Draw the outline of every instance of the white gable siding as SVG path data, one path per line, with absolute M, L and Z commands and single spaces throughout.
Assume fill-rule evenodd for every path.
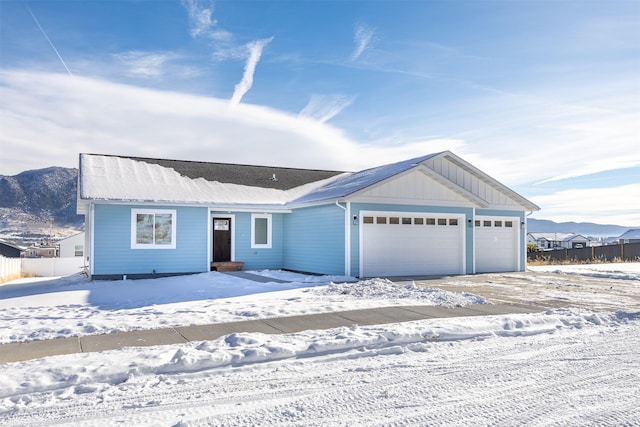
M 432 179 L 420 171 L 412 171 L 393 179 L 389 180 L 379 185 L 375 185 L 355 196 L 352 200 L 354 202 L 369 203 L 390 203 L 394 204 L 423 205 L 427 202 L 433 206 L 458 206 L 471 207 L 472 205 L 468 200 Z
M 435 157 L 424 162 L 425 165 L 461 187 L 487 202 L 488 208 L 499 209 L 521 208 L 521 205 L 506 194 L 498 190 L 490 183 L 479 178 L 480 177 L 469 170 L 452 162 L 445 157 Z

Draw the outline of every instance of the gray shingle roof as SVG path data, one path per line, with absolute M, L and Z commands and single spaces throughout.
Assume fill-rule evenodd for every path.
M 320 170 L 248 165 L 192 161 L 162 159 L 122 156 L 110 156 L 130 159 L 173 169 L 178 173 L 192 179 L 202 178 L 209 181 L 283 190 L 288 190 L 302 185 L 336 176 L 344 172 L 338 171 Z

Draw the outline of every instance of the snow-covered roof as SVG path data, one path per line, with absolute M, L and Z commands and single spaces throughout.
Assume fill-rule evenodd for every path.
M 618 239 L 640 239 L 640 229 L 629 229 L 624 233 L 617 238 Z
M 368 169 L 343 176 L 333 181 L 313 192 L 292 201 L 292 204 L 300 204 L 330 199 L 336 199 L 345 197 L 355 192 L 415 167 L 422 162 L 441 153 L 435 153 L 429 155 Z
M 535 240 L 542 240 L 562 242 L 566 241 L 570 241 L 576 239 L 582 239 L 586 241 L 591 240 L 579 234 L 571 233 L 542 233 L 534 232 L 532 233 L 527 233 Z
M 288 209 L 305 205 L 343 200 L 361 191 L 412 169 L 420 170 L 483 208 L 483 200 L 446 176 L 428 167 L 428 163 L 440 158 L 455 162 L 528 210 L 539 210 L 537 206 L 462 160 L 449 151 L 445 151 L 352 173 L 343 173 L 332 171 L 281 168 L 124 157 L 107 155 L 80 154 L 78 212 L 84 213 L 88 201 L 149 202 L 172 204 L 205 204 L 219 207 Z
M 288 190 L 210 181 L 200 178 L 193 179 L 178 173 L 175 169 L 144 161 L 123 157 L 86 154 L 81 154 L 80 159 L 79 192 L 79 201 L 84 200 L 178 203 L 228 205 L 267 205 L 284 206 L 288 201 L 310 192 L 337 178 L 333 177 L 305 184 Z

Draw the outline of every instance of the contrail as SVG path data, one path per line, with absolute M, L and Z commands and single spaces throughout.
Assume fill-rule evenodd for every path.
M 241 82 L 235 85 L 235 89 L 232 97 L 230 101 L 232 105 L 236 105 L 240 103 L 241 99 L 252 86 L 253 82 L 253 78 L 257 64 L 261 56 L 263 48 L 273 40 L 273 36 L 272 38 L 259 40 L 252 42 L 247 45 L 249 52 L 249 56 L 245 65 L 244 73 Z
M 52 48 L 69 75 L 73 77 L 73 75 L 67 66 L 65 62 L 56 48 L 47 35 L 44 30 L 39 23 L 37 19 L 27 4 L 26 7 L 33 19 L 39 29 Z

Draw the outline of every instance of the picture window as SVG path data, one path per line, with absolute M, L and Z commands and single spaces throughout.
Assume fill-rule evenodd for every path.
M 176 249 L 176 210 L 171 210 L 132 209 L 131 228 L 131 249 Z

